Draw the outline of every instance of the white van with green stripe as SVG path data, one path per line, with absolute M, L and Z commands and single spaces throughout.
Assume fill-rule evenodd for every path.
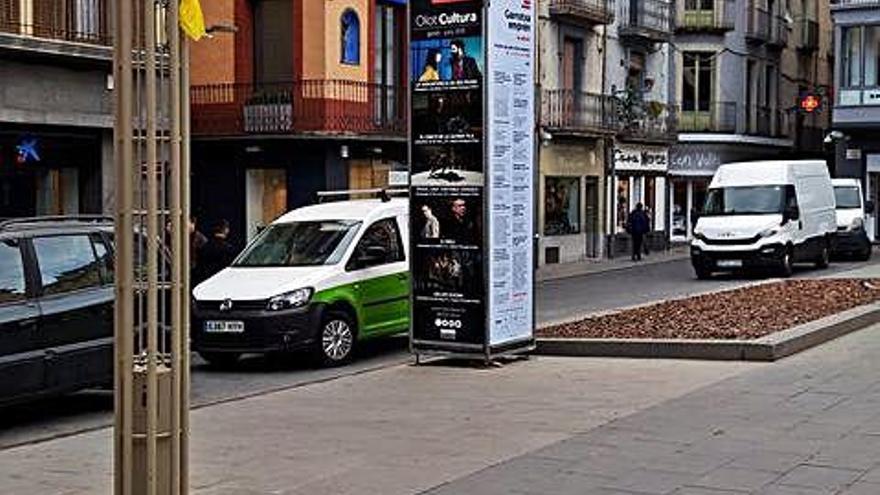
M 210 363 L 223 366 L 233 363 L 244 353 L 265 353 L 310 349 L 326 365 L 340 364 L 350 359 L 357 343 L 362 340 L 406 332 L 409 326 L 408 217 L 407 200 L 386 198 L 343 201 L 315 205 L 291 211 L 276 220 L 256 237 L 229 267 L 197 286 L 193 292 L 195 300 L 191 347 Z

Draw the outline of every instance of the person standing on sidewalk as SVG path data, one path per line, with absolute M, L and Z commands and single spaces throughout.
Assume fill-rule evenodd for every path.
M 233 246 L 229 241 L 230 227 L 228 221 L 224 220 L 219 221 L 213 229 L 212 236 L 203 247 L 200 253 L 198 269 L 199 275 L 198 282 L 206 280 L 218 272 L 229 266 L 232 262 L 237 254 Z
M 642 252 L 644 236 L 649 230 L 649 219 L 645 211 L 642 203 L 637 203 L 636 208 L 629 215 L 627 222 L 627 230 L 631 237 L 632 241 L 632 261 L 640 261 L 642 258 Z

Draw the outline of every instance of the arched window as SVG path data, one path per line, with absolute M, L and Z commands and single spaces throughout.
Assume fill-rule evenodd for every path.
M 360 23 L 357 13 L 351 9 L 344 11 L 341 17 L 341 63 L 352 65 L 359 65 L 360 61 Z

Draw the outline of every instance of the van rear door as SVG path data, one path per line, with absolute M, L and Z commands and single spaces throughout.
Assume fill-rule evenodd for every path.
M 25 260 L 29 259 L 24 243 L 18 238 L 0 239 L 0 403 L 40 392 L 44 386 L 44 357 L 43 342 L 38 330 L 39 308 L 33 298 L 33 284 L 29 282 L 29 274 Z

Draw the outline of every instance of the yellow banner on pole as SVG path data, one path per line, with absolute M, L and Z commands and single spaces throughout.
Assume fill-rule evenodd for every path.
M 197 41 L 203 37 L 206 33 L 205 23 L 199 0 L 181 0 L 179 6 L 179 21 L 181 29 L 191 38 Z

